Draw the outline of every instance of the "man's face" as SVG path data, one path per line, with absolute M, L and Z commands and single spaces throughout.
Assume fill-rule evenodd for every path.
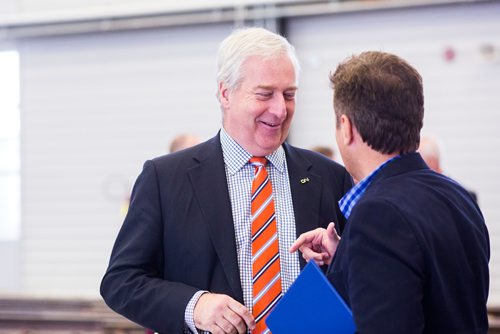
M 254 156 L 265 156 L 275 151 L 284 141 L 288 135 L 295 108 L 296 79 L 293 65 L 288 56 L 284 55 L 271 59 L 267 59 L 256 56 L 250 57 L 243 63 L 242 68 L 243 79 L 238 87 L 231 91 L 222 84 L 220 88 L 221 100 L 224 112 L 223 121 L 224 128 L 229 134 L 234 139 L 247 151 Z

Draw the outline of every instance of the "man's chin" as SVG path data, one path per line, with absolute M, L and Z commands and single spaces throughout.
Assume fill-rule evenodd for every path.
M 261 154 L 261 156 L 266 156 L 273 153 L 274 152 L 281 146 L 282 142 L 281 141 L 277 141 L 272 143 L 267 143 L 264 145 L 259 145 L 259 151 L 265 154 Z

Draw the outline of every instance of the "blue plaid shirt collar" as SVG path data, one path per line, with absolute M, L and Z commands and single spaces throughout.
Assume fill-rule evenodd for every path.
M 249 153 L 242 147 L 226 132 L 224 128 L 221 128 L 220 135 L 221 144 L 225 163 L 230 176 L 235 174 L 248 163 L 252 155 Z M 282 174 L 285 170 L 285 153 L 283 148 L 281 145 L 278 149 L 266 157 L 275 168 Z
M 349 218 L 351 213 L 354 207 L 361 198 L 368 188 L 371 183 L 372 183 L 373 179 L 386 165 L 400 156 L 398 155 L 388 160 L 383 163 L 371 173 L 352 188 L 339 200 L 339 206 L 341 211 L 347 220 Z

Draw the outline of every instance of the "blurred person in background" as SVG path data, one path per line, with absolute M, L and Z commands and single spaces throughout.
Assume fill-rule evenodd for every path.
M 441 165 L 441 161 L 440 146 L 437 141 L 435 137 L 429 136 L 422 136 L 420 140 L 418 151 L 428 166 L 435 171 L 442 174 L 443 172 Z M 469 193 L 475 202 L 478 203 L 477 193 L 468 189 Z
M 426 136 L 421 136 L 418 151 L 428 166 L 432 169 L 438 173 L 442 173 L 442 170 L 440 160 L 440 149 L 436 139 L 434 137 Z
M 480 209 L 461 186 L 452 180 L 430 169 L 417 151 L 424 114 L 424 100 L 421 75 L 404 60 L 392 54 L 380 52 L 364 52 L 341 63 L 330 77 L 334 93 L 334 106 L 336 121 L 336 138 L 340 153 L 347 169 L 355 179 L 361 180 L 340 200 L 340 207 L 347 220 L 341 240 L 331 227 L 317 229 L 300 236 L 289 251 L 300 249 L 306 259 L 330 265 L 328 278 L 352 309 L 358 333 L 410 334 L 415 333 L 488 333 L 487 308 L 490 248 L 488 232 Z
M 298 275 L 306 261 L 287 251 L 298 235 L 314 228 L 327 226 L 329 222 L 335 222 L 339 231 L 344 221 L 337 202 L 351 186 L 351 177 L 342 166 L 320 155 L 285 144 L 295 109 L 295 97 L 298 86 L 299 65 L 294 49 L 285 38 L 261 28 L 248 28 L 235 31 L 222 42 L 218 51 L 217 70 L 218 97 L 222 113 L 222 129 L 212 139 L 188 149 L 147 161 L 135 184 L 128 213 L 114 245 L 109 265 L 101 284 L 101 294 L 111 308 L 135 322 L 162 333 L 195 333 L 199 330 L 215 333 L 266 333 L 265 317 Z
M 311 148 L 311 150 L 319 153 L 322 154 L 332 160 L 334 160 L 334 153 L 333 149 L 327 146 L 315 146 Z
M 189 134 L 181 134 L 177 136 L 171 141 L 169 148 L 169 153 L 173 153 L 199 144 L 201 141 L 199 137 Z

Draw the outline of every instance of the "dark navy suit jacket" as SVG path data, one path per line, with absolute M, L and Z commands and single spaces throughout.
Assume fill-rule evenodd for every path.
M 135 184 L 128 213 L 115 243 L 108 268 L 101 284 L 101 293 L 108 305 L 117 312 L 145 327 L 164 333 L 182 333 L 185 309 L 194 292 L 202 290 L 226 294 L 243 303 L 243 298 L 237 258 L 234 227 L 220 139 L 217 135 L 210 140 L 195 147 L 147 161 Z M 297 235 L 319 227 L 326 227 L 331 220 L 343 226 L 343 217 L 338 208 L 337 202 L 351 185 L 351 177 L 343 167 L 318 154 L 284 144 L 295 216 Z M 301 257 L 301 267 L 305 263 Z
M 486 333 L 488 328 L 486 304 L 489 284 L 488 262 L 490 253 L 488 233 L 480 210 L 467 191 L 452 180 L 429 169 L 418 153 L 404 155 L 390 163 L 376 175 L 372 183 L 354 208 L 348 220 L 328 276 L 333 284 L 351 307 L 359 333 L 398 333 Z

